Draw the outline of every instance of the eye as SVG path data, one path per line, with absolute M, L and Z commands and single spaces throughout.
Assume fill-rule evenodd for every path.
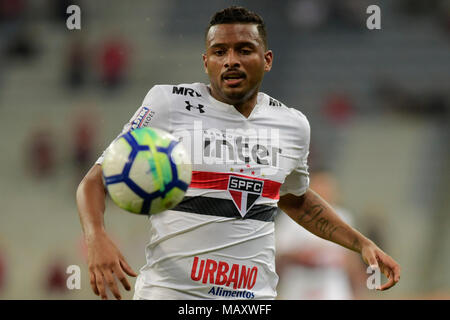
M 219 50 L 215 50 L 214 53 L 215 55 L 220 56 L 224 55 L 225 51 L 221 49 L 217 49 Z
M 253 52 L 249 49 L 242 49 L 240 50 L 241 54 L 246 55 L 252 54 L 250 53 Z

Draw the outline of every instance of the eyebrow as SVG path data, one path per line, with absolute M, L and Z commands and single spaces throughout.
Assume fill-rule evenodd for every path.
M 256 46 L 253 42 L 245 41 L 241 41 L 243 42 L 238 42 L 233 46 L 243 47 L 248 46 L 252 47 L 256 47 Z M 225 47 L 229 45 L 225 43 L 216 43 L 212 45 L 209 48 Z

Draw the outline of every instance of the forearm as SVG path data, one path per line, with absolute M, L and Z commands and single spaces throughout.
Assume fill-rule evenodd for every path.
M 330 205 L 316 193 L 309 188 L 300 201 L 284 201 L 285 205 L 281 207 L 292 219 L 312 233 L 322 238 L 336 243 L 356 252 L 360 253 L 363 245 L 371 241 L 360 233 L 344 222 Z M 293 195 L 292 199 L 296 199 Z
M 87 240 L 99 233 L 104 231 L 104 224 L 105 198 L 106 196 L 104 187 L 101 178 L 101 170 L 100 166 L 95 165 L 84 178 L 77 189 L 76 197 L 78 210 L 81 224 L 85 237 Z

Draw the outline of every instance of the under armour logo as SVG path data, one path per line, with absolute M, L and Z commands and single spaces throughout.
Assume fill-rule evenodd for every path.
M 192 108 L 198 109 L 200 113 L 204 113 L 205 111 L 203 110 L 204 106 L 205 105 L 199 104 L 198 105 L 198 106 L 191 105 L 189 101 L 185 101 L 186 105 L 187 103 L 186 109 L 190 111 L 191 111 L 191 107 Z

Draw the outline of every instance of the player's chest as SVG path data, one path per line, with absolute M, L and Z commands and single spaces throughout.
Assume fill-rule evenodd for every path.
M 202 170 L 211 169 L 222 171 L 228 171 L 257 177 L 276 176 L 278 180 L 283 181 L 285 175 L 295 167 L 299 155 L 293 146 L 292 133 L 289 128 L 276 126 L 280 119 L 271 118 L 263 113 L 254 114 L 248 119 L 234 112 L 229 113 L 218 110 L 199 99 L 186 99 L 186 101 L 177 100 L 177 107 L 171 115 L 171 125 L 173 129 L 173 134 L 181 138 L 186 149 L 190 151 L 194 169 Z

